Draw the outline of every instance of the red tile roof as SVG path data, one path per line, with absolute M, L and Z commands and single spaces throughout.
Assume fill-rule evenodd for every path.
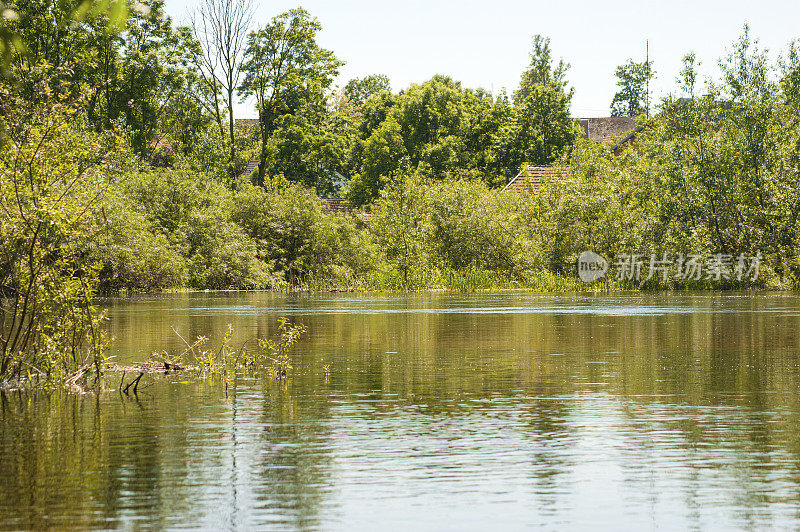
M 162 149 L 169 153 L 173 153 L 173 148 L 171 144 L 164 136 L 160 135 L 156 135 L 150 142 L 149 147 L 154 150 L 158 149 Z
M 571 176 L 571 167 L 538 166 L 534 165 L 527 166 L 514 178 L 504 187 L 503 191 L 511 190 L 519 194 L 528 193 L 538 194 L 540 190 L 542 183 L 557 180 Z
M 257 169 L 260 162 L 260 160 L 258 157 L 254 157 L 254 158 L 250 160 L 244 170 L 241 172 L 240 177 L 250 177 L 253 172 Z
M 323 205 L 326 211 L 332 213 L 345 213 L 350 211 L 350 207 L 348 202 L 345 198 L 330 197 L 325 198 L 321 198 Z

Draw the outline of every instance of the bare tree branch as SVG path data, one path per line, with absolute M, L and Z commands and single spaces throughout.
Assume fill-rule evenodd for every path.
M 204 82 L 213 94 L 215 117 L 223 135 L 224 131 L 222 124 L 222 106 L 227 111 L 228 127 L 228 140 L 230 147 L 230 163 L 234 163 L 236 151 L 235 140 L 234 95 L 239 85 L 247 35 L 253 17 L 253 0 L 202 0 L 199 8 L 192 18 L 192 26 L 195 37 L 201 44 L 203 56 L 199 69 Z

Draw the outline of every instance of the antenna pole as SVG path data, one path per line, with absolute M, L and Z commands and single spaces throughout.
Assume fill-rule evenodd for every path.
M 649 85 L 650 79 L 649 54 L 649 38 L 646 41 L 646 92 L 647 90 L 646 97 L 646 108 L 647 116 L 649 119 L 650 101 Z

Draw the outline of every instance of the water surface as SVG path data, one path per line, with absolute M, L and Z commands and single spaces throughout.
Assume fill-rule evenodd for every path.
M 275 334 L 277 317 L 289 316 L 310 329 L 293 353 L 294 370 L 288 382 L 240 378 L 226 390 L 222 382 L 192 382 L 180 376 L 147 382 L 137 398 L 125 398 L 112 391 L 95 396 L 8 394 L 0 396 L 0 528 L 209 528 L 364 529 L 409 527 L 454 530 L 543 526 L 547 528 L 795 528 L 800 516 L 800 403 L 798 399 L 800 339 L 800 298 L 788 294 L 538 295 L 519 293 L 457 295 L 329 295 L 291 296 L 262 293 L 198 293 L 103 301 L 110 307 L 109 328 L 118 362 L 141 360 L 153 351 L 180 351 L 183 337 L 210 336 L 213 344 L 232 323 L 237 344 Z

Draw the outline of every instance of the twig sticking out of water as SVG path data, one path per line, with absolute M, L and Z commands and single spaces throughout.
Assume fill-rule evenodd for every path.
M 138 390 L 138 386 L 141 379 L 145 373 L 140 371 L 139 375 L 134 379 L 123 389 L 123 393 L 128 395 L 128 391 L 131 386 L 133 386 L 133 392 L 135 396 Z

